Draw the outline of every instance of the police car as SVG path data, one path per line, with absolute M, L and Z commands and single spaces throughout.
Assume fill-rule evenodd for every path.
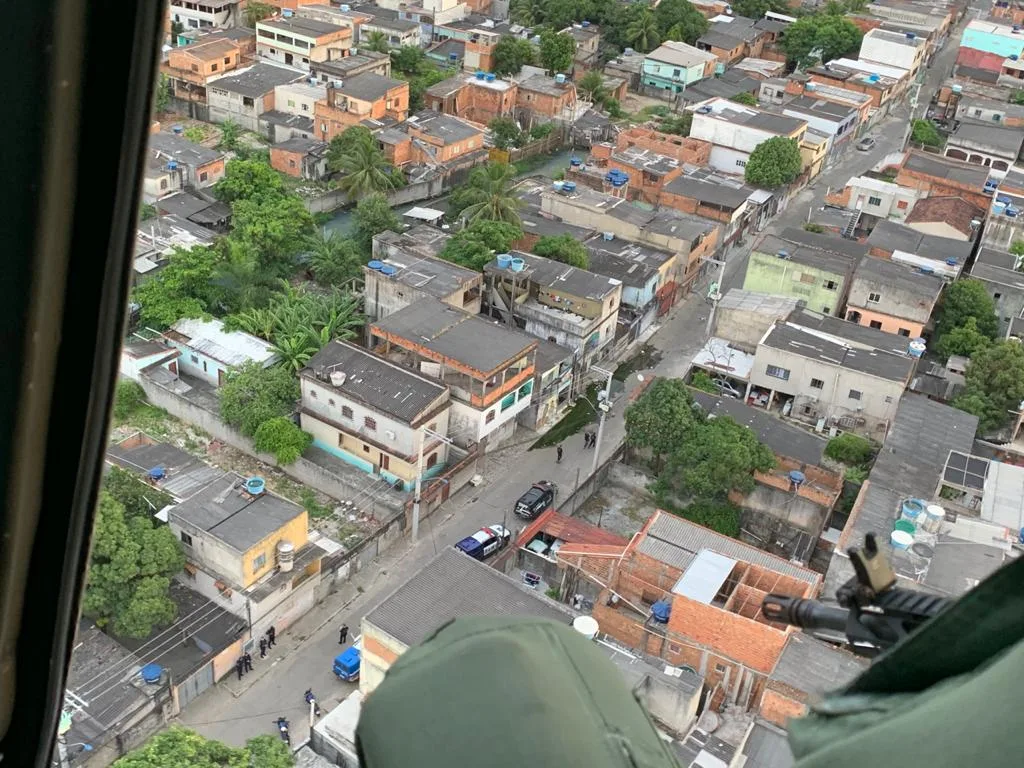
M 502 525 L 491 525 L 460 541 L 455 545 L 456 549 L 478 560 L 483 560 L 501 549 L 509 543 L 511 535 Z
M 557 494 L 557 487 L 552 481 L 542 481 L 535 484 L 518 499 L 514 508 L 514 514 L 521 518 L 529 520 L 534 518 L 554 504 Z

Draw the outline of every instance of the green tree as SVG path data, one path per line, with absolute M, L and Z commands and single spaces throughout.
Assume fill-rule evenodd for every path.
M 1024 345 L 1014 340 L 1004 340 L 978 350 L 972 358 L 965 374 L 966 384 L 964 391 L 953 403 L 956 407 L 979 417 L 979 433 L 989 434 L 1005 426 L 1024 400 Z
M 154 96 L 154 112 L 157 114 L 162 114 L 168 111 L 172 94 L 170 81 L 165 74 L 160 73 L 156 84 Z
M 802 225 L 803 230 L 813 233 L 824 233 L 826 230 L 824 226 L 815 222 L 807 222 Z
M 589 265 L 589 254 L 584 245 L 568 234 L 548 235 L 540 237 L 532 249 L 533 253 L 582 269 L 587 269 Z
M 974 317 L 968 317 L 963 325 L 952 329 L 941 336 L 935 346 L 936 352 L 945 358 L 955 355 L 961 355 L 969 358 L 979 351 L 990 345 L 992 340 L 978 330 L 978 320 Z
M 626 444 L 631 448 L 650 452 L 655 470 L 659 468 L 664 457 L 670 455 L 680 448 L 701 418 L 695 409 L 694 401 L 685 383 L 680 379 L 657 378 L 645 393 L 625 410 Z
M 446 244 L 440 255 L 443 259 L 475 271 L 482 271 L 485 265 L 493 259 L 495 253 L 507 253 L 514 242 L 523 237 L 523 232 L 518 226 L 503 222 L 479 220 L 454 235 Z
M 353 237 L 358 247 L 366 254 L 371 253 L 373 237 L 385 231 L 399 231 L 402 224 L 384 194 L 369 194 L 361 199 L 357 205 L 354 214 L 354 226 Z
M 600 71 L 596 70 L 589 70 L 577 83 L 577 88 L 584 96 L 586 100 L 595 103 L 599 103 L 603 102 L 605 94 L 604 79 Z
M 689 383 L 695 389 L 715 395 L 718 395 L 718 388 L 716 387 L 712 378 L 708 373 L 702 370 L 696 370 Z
M 965 326 L 969 318 L 973 318 L 976 323 L 975 327 L 978 333 L 991 340 L 995 340 L 998 333 L 998 320 L 994 301 L 989 294 L 984 283 L 974 279 L 961 279 L 948 286 L 940 303 L 936 315 L 935 336 L 938 340 L 936 347 L 940 347 L 943 337 L 949 334 L 955 329 Z
M 943 138 L 932 122 L 928 120 L 916 119 L 912 123 L 911 140 L 912 142 L 932 147 L 938 147 L 943 145 Z
M 156 207 L 150 204 L 144 202 L 140 204 L 139 215 L 139 221 L 140 223 L 156 217 L 157 215 L 157 211 Z
M 339 170 L 343 174 L 337 184 L 347 195 L 350 200 L 356 200 L 375 193 L 385 193 L 403 186 L 404 182 L 401 172 L 389 163 L 384 156 L 382 150 L 374 144 L 366 144 L 361 142 L 354 145 L 351 150 L 342 157 Z
M 530 140 L 533 141 L 545 138 L 553 132 L 554 128 L 553 124 L 549 122 L 550 123 L 539 123 L 534 125 L 530 130 L 528 135 Z
M 848 466 L 860 466 L 867 465 L 873 458 L 875 454 L 875 448 L 871 441 L 859 435 L 849 432 L 845 432 L 829 441 L 825 449 L 825 456 Z
M 747 493 L 754 489 L 753 471 L 766 472 L 775 466 L 775 457 L 770 449 L 759 442 L 753 431 L 727 416 L 720 416 L 702 422 L 687 435 L 681 446 L 674 451 L 659 479 L 676 493 L 684 493 L 700 499 L 721 499 L 734 490 Z
M 328 169 L 335 173 L 341 170 L 343 161 L 346 156 L 352 153 L 357 146 L 364 145 L 372 147 L 376 144 L 372 132 L 364 126 L 356 125 L 348 128 L 332 139 L 329 145 L 327 156 Z
M 361 275 L 365 260 L 357 244 L 352 239 L 342 237 L 333 232 L 318 231 L 311 240 L 308 255 L 309 269 L 316 281 L 322 285 L 337 286 Z
M 745 167 L 745 181 L 753 186 L 774 189 L 792 182 L 802 171 L 802 160 L 796 140 L 779 136 L 766 140 L 755 147 Z
M 782 35 L 781 46 L 790 63 L 802 66 L 809 64 L 811 51 L 820 50 L 821 60 L 828 61 L 845 56 L 858 50 L 863 36 L 859 28 L 845 17 L 822 14 L 816 14 L 801 18 L 787 26 Z
M 495 148 L 502 150 L 506 150 L 512 147 L 517 147 L 522 145 L 523 141 L 523 134 L 516 121 L 509 117 L 497 117 L 488 122 L 488 128 L 491 132 Z
M 470 223 L 482 220 L 506 222 L 518 227 L 521 221 L 519 213 L 521 202 L 512 189 L 515 179 L 515 168 L 511 165 L 496 163 L 488 163 L 487 165 L 474 168 L 469 177 L 466 187 L 462 192 L 462 199 L 466 204 L 460 213 Z
M 129 379 L 121 379 L 117 382 L 113 412 L 114 418 L 119 421 L 125 420 L 145 402 L 145 393 L 140 384 Z
M 730 97 L 730 100 L 737 103 L 749 106 L 756 107 L 758 103 L 757 98 L 752 94 L 748 92 L 743 92 Z
M 534 49 L 528 40 L 511 36 L 503 36 L 494 48 L 492 70 L 495 75 L 502 77 L 518 74 L 524 65 L 532 64 L 534 60 Z
M 275 198 L 283 196 L 285 192 L 282 178 L 269 164 L 258 159 L 233 159 L 227 162 L 224 176 L 215 186 L 215 195 L 222 201 L 229 203 L 239 200 L 249 200 Z
M 382 53 L 388 53 L 390 48 L 386 34 L 380 31 L 371 31 L 367 37 L 365 44 L 360 43 L 360 47 L 365 48 L 371 51 Z
M 555 32 L 550 29 L 546 29 L 541 32 L 539 50 L 539 62 L 550 73 L 564 72 L 571 69 L 576 49 L 576 41 L 572 36 L 566 33 Z
M 730 3 L 734 14 L 743 17 L 755 19 L 762 19 L 768 11 L 790 15 L 792 11 L 784 0 L 736 0 Z
M 254 436 L 254 447 L 258 452 L 273 454 L 279 465 L 284 466 L 295 462 L 312 443 L 313 437 L 299 428 L 292 419 L 285 417 L 278 417 L 263 422 L 257 429 Z
M 216 307 L 218 290 L 213 281 L 217 274 L 217 255 L 214 249 L 202 245 L 187 250 L 177 247 L 168 258 L 168 262 L 162 271 L 136 288 L 133 294 L 134 301 L 140 305 L 140 320 L 143 325 L 158 330 L 166 329 L 180 319 L 201 317 Z
M 410 109 L 413 113 L 424 108 L 425 104 L 425 94 L 428 88 L 452 76 L 452 69 L 442 69 L 430 63 L 425 63 L 420 73 L 409 78 Z
M 642 53 L 648 53 L 659 45 L 660 39 L 657 20 L 654 14 L 648 7 L 644 7 L 630 23 L 626 31 L 626 39 L 634 49 Z
M 666 116 L 660 122 L 658 128 L 660 132 L 684 136 L 689 136 L 692 124 L 693 117 L 693 113 L 688 110 L 678 115 Z
M 232 239 L 251 247 L 256 257 L 258 266 L 263 274 L 278 277 L 288 276 L 294 271 L 295 259 L 315 230 L 313 218 L 300 197 L 290 195 L 263 199 L 239 199 L 232 202 Z
M 184 129 L 183 134 L 184 139 L 194 144 L 202 144 L 206 137 L 206 131 L 201 127 L 196 125 L 192 125 Z
M 151 518 L 156 512 L 173 503 L 172 497 L 154 487 L 128 471 L 115 466 L 110 468 L 103 480 L 103 490 L 123 506 L 126 520 L 137 516 Z
M 677 512 L 670 504 L 666 504 L 672 512 L 678 514 L 686 519 L 722 534 L 734 538 L 738 538 L 740 534 L 740 526 L 741 512 L 740 508 L 726 501 L 706 500 L 696 500 Z
M 255 29 L 257 23 L 268 18 L 273 15 L 276 11 L 275 7 L 266 3 L 249 0 L 244 9 L 246 26 L 251 29 Z
M 257 363 L 249 363 L 229 373 L 225 382 L 220 389 L 220 410 L 225 422 L 241 431 L 244 435 L 252 437 L 263 423 L 275 418 L 290 416 L 300 395 L 298 382 L 294 375 L 294 369 L 281 366 L 263 367 Z
M 99 496 L 88 577 L 83 602 L 83 612 L 95 620 L 98 626 L 111 629 L 115 635 L 144 639 L 156 628 L 170 624 L 177 614 L 177 607 L 169 597 L 170 578 L 184 567 L 184 558 L 179 541 L 167 526 L 154 527 L 151 517 L 138 515 L 127 519 L 124 506 L 105 490 Z
M 702 35 L 707 31 L 709 24 L 708 20 L 687 0 L 661 0 L 654 11 L 659 35 L 663 40 L 667 39 L 684 42 L 692 45 Z
M 241 126 L 233 120 L 228 119 L 219 125 L 221 133 L 218 148 L 224 151 L 237 151 L 239 148 L 239 140 L 241 132 Z
M 1024 240 L 1016 240 L 1010 245 L 1009 252 L 1014 255 L 1019 256 L 1024 255 Z M 1019 270 L 1019 266 L 1017 269 Z
M 112 768 L 292 768 L 295 764 L 291 750 L 281 739 L 271 735 L 262 735 L 249 740 L 244 748 L 231 747 L 220 742 L 206 738 L 195 732 L 173 724 L 168 730 L 160 732 L 140 747 L 117 760 Z
M 403 74 L 408 75 L 414 75 L 419 73 L 426 60 L 425 51 L 421 48 L 414 45 L 404 45 L 399 48 L 391 51 L 390 56 L 394 69 Z
M 1009 99 L 1010 103 L 1018 105 L 1024 104 L 1024 89 L 1018 89 L 1013 92 Z

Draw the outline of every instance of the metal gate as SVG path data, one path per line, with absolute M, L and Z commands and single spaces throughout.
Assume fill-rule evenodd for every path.
M 203 692 L 214 684 L 214 672 L 212 660 L 198 670 L 183 682 L 177 685 L 178 701 L 179 708 L 183 709 Z

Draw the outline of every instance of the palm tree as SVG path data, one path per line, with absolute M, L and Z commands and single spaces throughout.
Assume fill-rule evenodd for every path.
M 520 226 L 521 222 L 518 210 L 521 205 L 520 199 L 513 194 L 511 188 L 515 180 L 515 167 L 507 164 L 491 163 L 485 166 L 474 168 L 467 183 L 466 198 L 470 203 L 462 212 L 462 216 L 470 223 L 478 221 L 498 221 Z
M 359 275 L 364 262 L 354 242 L 350 239 L 339 236 L 334 232 L 319 230 L 309 242 L 308 267 L 315 280 L 324 285 L 338 285 Z
M 626 38 L 636 50 L 646 53 L 651 51 L 659 44 L 658 27 L 656 18 L 649 8 L 644 8 L 637 17 L 629 26 L 626 31 Z
M 369 143 L 360 142 L 353 145 L 350 150 L 341 158 L 339 170 L 344 174 L 338 183 L 340 188 L 346 192 L 350 200 L 355 200 L 374 193 L 385 193 L 402 185 L 402 179 L 399 172 L 386 160 L 378 147 Z
M 277 339 L 272 345 L 273 350 L 279 358 L 279 363 L 291 371 L 296 372 L 302 369 L 320 348 L 314 344 L 307 334 L 298 334 Z
M 578 90 L 582 92 L 591 103 L 597 103 L 604 99 L 604 80 L 600 72 L 595 70 L 591 70 L 582 77 L 577 84 Z
M 371 31 L 367 37 L 365 47 L 369 50 L 382 53 L 388 53 L 390 48 L 387 37 L 382 31 Z

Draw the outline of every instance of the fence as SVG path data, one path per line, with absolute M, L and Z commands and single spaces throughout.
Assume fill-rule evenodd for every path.
M 534 141 L 522 147 L 505 150 L 494 148 L 490 150 L 489 159 L 494 162 L 505 163 L 512 163 L 541 154 L 549 154 L 562 147 L 565 143 L 566 131 L 561 128 L 554 128 L 548 136 Z
M 607 478 L 612 466 L 622 459 L 624 452 L 624 445 L 620 444 L 608 459 L 598 467 L 596 472 L 588 477 L 568 496 L 563 499 L 556 507 L 557 513 L 569 516 L 574 516 L 577 510 L 581 507 L 596 493 Z

